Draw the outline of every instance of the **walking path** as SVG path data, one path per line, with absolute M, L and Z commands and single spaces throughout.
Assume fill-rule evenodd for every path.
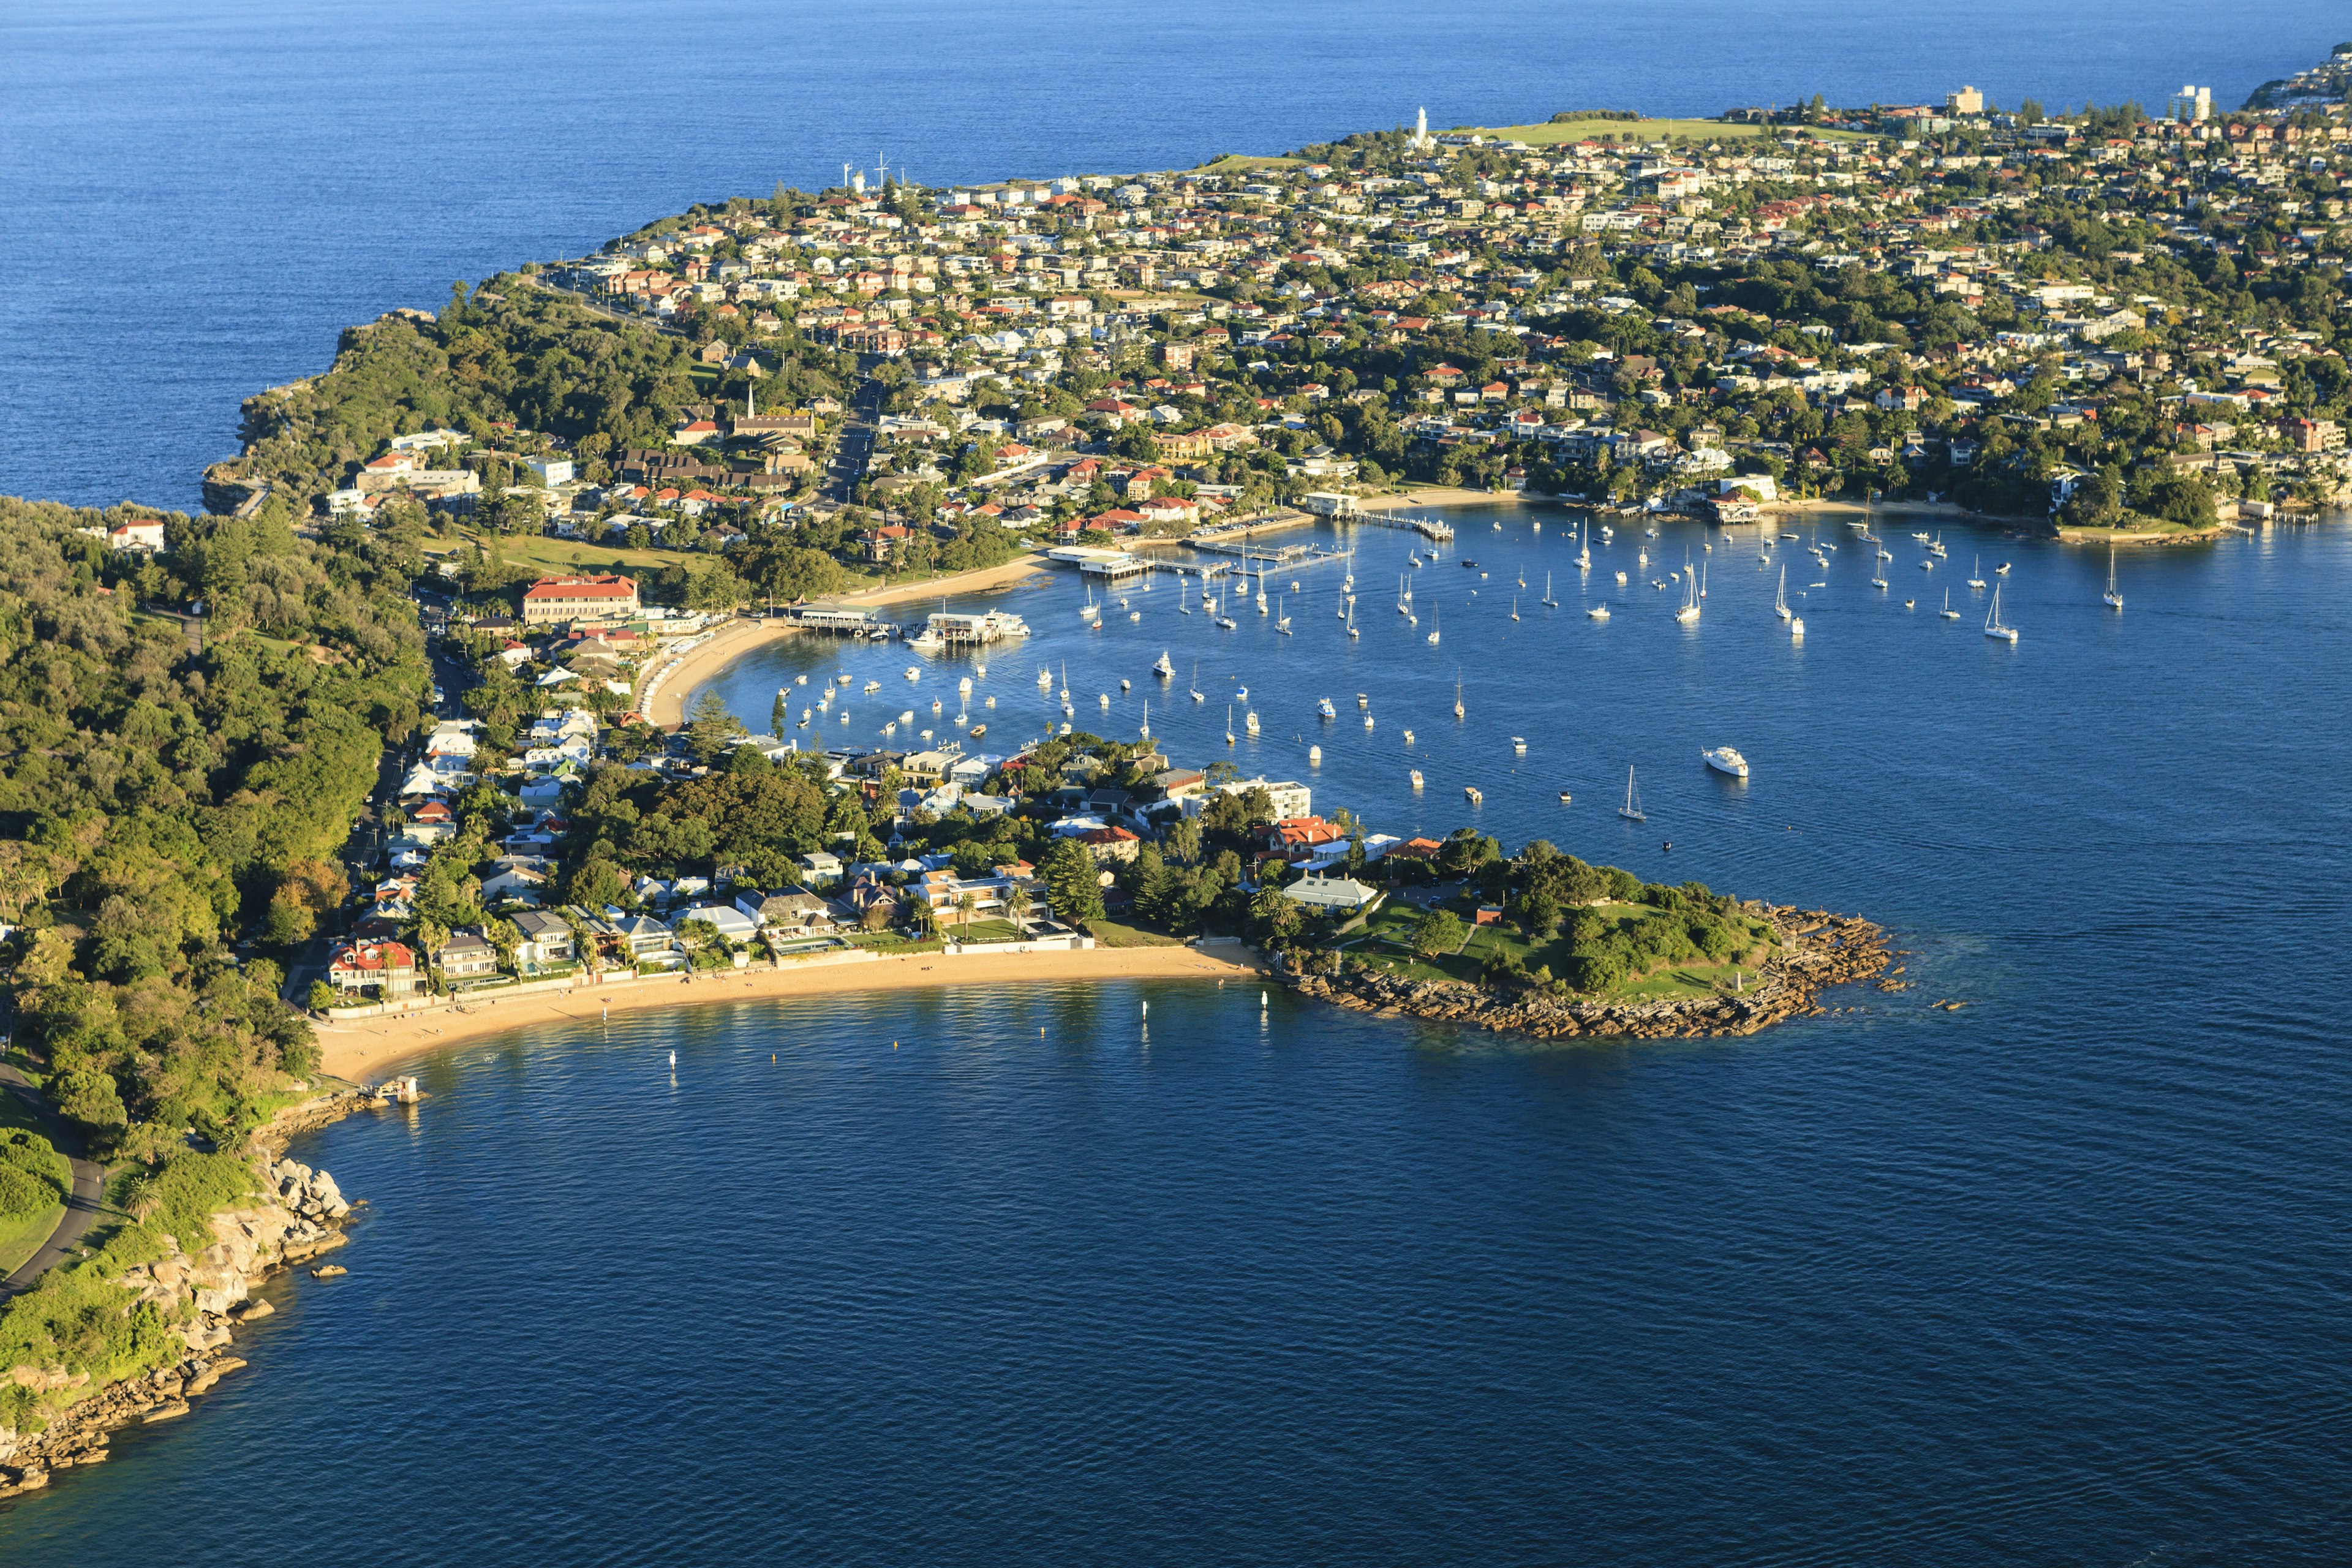
M 0 1062 L 0 1090 L 14 1093 L 41 1118 L 52 1144 L 68 1158 L 72 1168 L 72 1188 L 64 1214 L 46 1244 L 28 1260 L 0 1282 L 0 1297 L 12 1296 L 29 1289 L 46 1270 L 77 1247 L 100 1214 L 104 1168 L 83 1157 L 84 1142 L 56 1113 L 16 1068 Z

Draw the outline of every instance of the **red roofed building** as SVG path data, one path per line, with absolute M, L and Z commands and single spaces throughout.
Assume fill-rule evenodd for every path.
M 1139 838 L 1134 832 L 1113 826 L 1084 832 L 1076 836 L 1078 843 L 1087 847 L 1097 861 L 1111 860 L 1134 861 L 1139 849 Z
M 327 972 L 328 982 L 348 994 L 373 986 L 385 1000 L 408 996 L 414 993 L 417 968 L 414 953 L 404 944 L 395 942 L 360 942 L 338 951 Z
M 1417 837 L 1390 849 L 1388 858 L 1434 863 L 1442 852 L 1442 842 L 1421 837 Z
M 635 581 L 625 575 L 541 579 L 524 591 L 522 621 L 527 625 L 561 624 L 579 620 L 612 620 L 635 618 L 642 609 Z

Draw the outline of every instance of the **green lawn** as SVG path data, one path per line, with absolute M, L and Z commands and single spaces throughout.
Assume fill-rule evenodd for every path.
M 1220 155 L 1199 166 L 1197 172 L 1224 174 L 1263 169 L 1286 169 L 1304 166 L 1308 160 L 1298 157 L 1269 155 L 1248 155 L 1227 153 Z
M 1103 919 L 1087 922 L 1086 930 L 1101 947 L 1115 948 L 1171 946 L 1183 946 L 1181 939 L 1150 931 L 1134 926 Z
M 46 1241 L 66 1212 L 62 1201 L 27 1215 L 0 1219 L 0 1275 L 5 1275 L 26 1261 Z M 0 1089 L 0 1134 L 19 1129 L 47 1135 L 39 1121 L 15 1093 Z M 64 1155 L 53 1153 L 47 1162 L 50 1174 L 63 1190 L 71 1190 L 71 1166 Z
M 968 925 L 951 910 L 942 910 L 940 914 L 943 934 L 957 942 L 972 943 L 1017 942 L 1024 938 L 1021 930 L 1008 920 L 975 918 Z
M 683 564 L 696 558 L 684 553 L 562 539 L 542 535 L 499 536 L 496 542 L 505 561 L 556 574 L 599 572 L 616 566 L 653 569 Z M 486 542 L 467 530 L 460 530 L 458 538 L 465 542 L 486 545 Z M 457 550 L 453 546 L 437 552 L 443 555 L 455 555 Z
M 1636 121 L 1595 119 L 1496 128 L 1462 128 L 1486 136 L 1504 138 L 1536 145 L 1550 145 L 1607 136 L 1620 139 L 1630 136 L 1639 142 L 1661 142 L 1676 135 L 1701 141 L 1738 141 L 1789 132 L 1796 128 L 1692 119 L 1645 119 Z M 1861 133 L 1808 128 L 1801 133 L 1829 140 L 1863 140 Z

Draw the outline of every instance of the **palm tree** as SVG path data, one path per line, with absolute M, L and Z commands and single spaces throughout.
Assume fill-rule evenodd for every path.
M 956 902 L 956 908 L 962 917 L 963 936 L 968 940 L 971 916 L 977 906 L 977 895 L 969 889 L 959 892 Z

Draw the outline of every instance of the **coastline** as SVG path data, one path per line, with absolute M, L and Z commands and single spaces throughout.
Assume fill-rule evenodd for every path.
M 683 724 L 687 700 L 693 690 L 754 649 L 798 634 L 800 628 L 792 622 L 762 616 L 748 620 L 740 616 L 683 653 L 651 668 L 641 683 L 636 700 L 639 711 L 655 726 L 674 731 Z M 811 607 L 837 608 L 868 607 L 925 599 L 939 595 L 967 594 L 1013 585 L 1045 571 L 1046 556 L 1034 552 L 1004 564 L 920 581 L 824 596 L 809 602 Z
M 1891 963 L 1885 930 L 1865 919 L 1792 907 L 1750 906 L 1779 928 L 1783 943 L 1739 993 L 1647 1003 L 1580 1001 L 1532 992 L 1514 996 L 1460 981 L 1411 981 L 1363 967 L 1327 974 L 1284 973 L 1283 982 L 1300 994 L 1381 1016 L 1414 1016 L 1539 1038 L 1699 1038 L 1751 1035 L 1792 1016 L 1819 1015 L 1818 995 L 1831 987 L 1872 979 Z M 1889 980 L 1880 989 L 1903 990 L 1906 984 Z
M 490 1035 L 542 1025 L 596 1023 L 606 1014 L 681 1007 L 709 1002 L 823 996 L 841 993 L 973 984 L 996 986 L 1041 982 L 1145 979 L 1223 980 L 1262 975 L 1259 966 L 1190 947 L 1098 948 L 1025 953 L 851 955 L 796 962 L 782 968 L 709 971 L 689 982 L 670 974 L 582 985 L 562 993 L 479 1003 L 461 1014 L 446 1007 L 317 1026 L 325 1075 L 366 1083 L 402 1061 Z
M 636 700 L 639 711 L 654 725 L 673 731 L 683 724 L 687 694 L 752 649 L 797 635 L 799 628 L 790 623 L 763 619 L 753 621 L 736 619 L 695 646 L 653 668 L 646 678 Z
M 908 583 L 883 585 L 845 594 L 824 595 L 809 602 L 813 607 L 863 607 L 907 602 L 1008 586 L 1046 571 L 1049 560 L 1043 552 L 1032 552 L 1005 563 Z
M 1365 512 L 1383 512 L 1425 506 L 1517 506 L 1526 502 L 1526 492 L 1478 490 L 1462 487 L 1427 486 L 1409 489 L 1404 492 L 1360 499 L 1357 510 Z

